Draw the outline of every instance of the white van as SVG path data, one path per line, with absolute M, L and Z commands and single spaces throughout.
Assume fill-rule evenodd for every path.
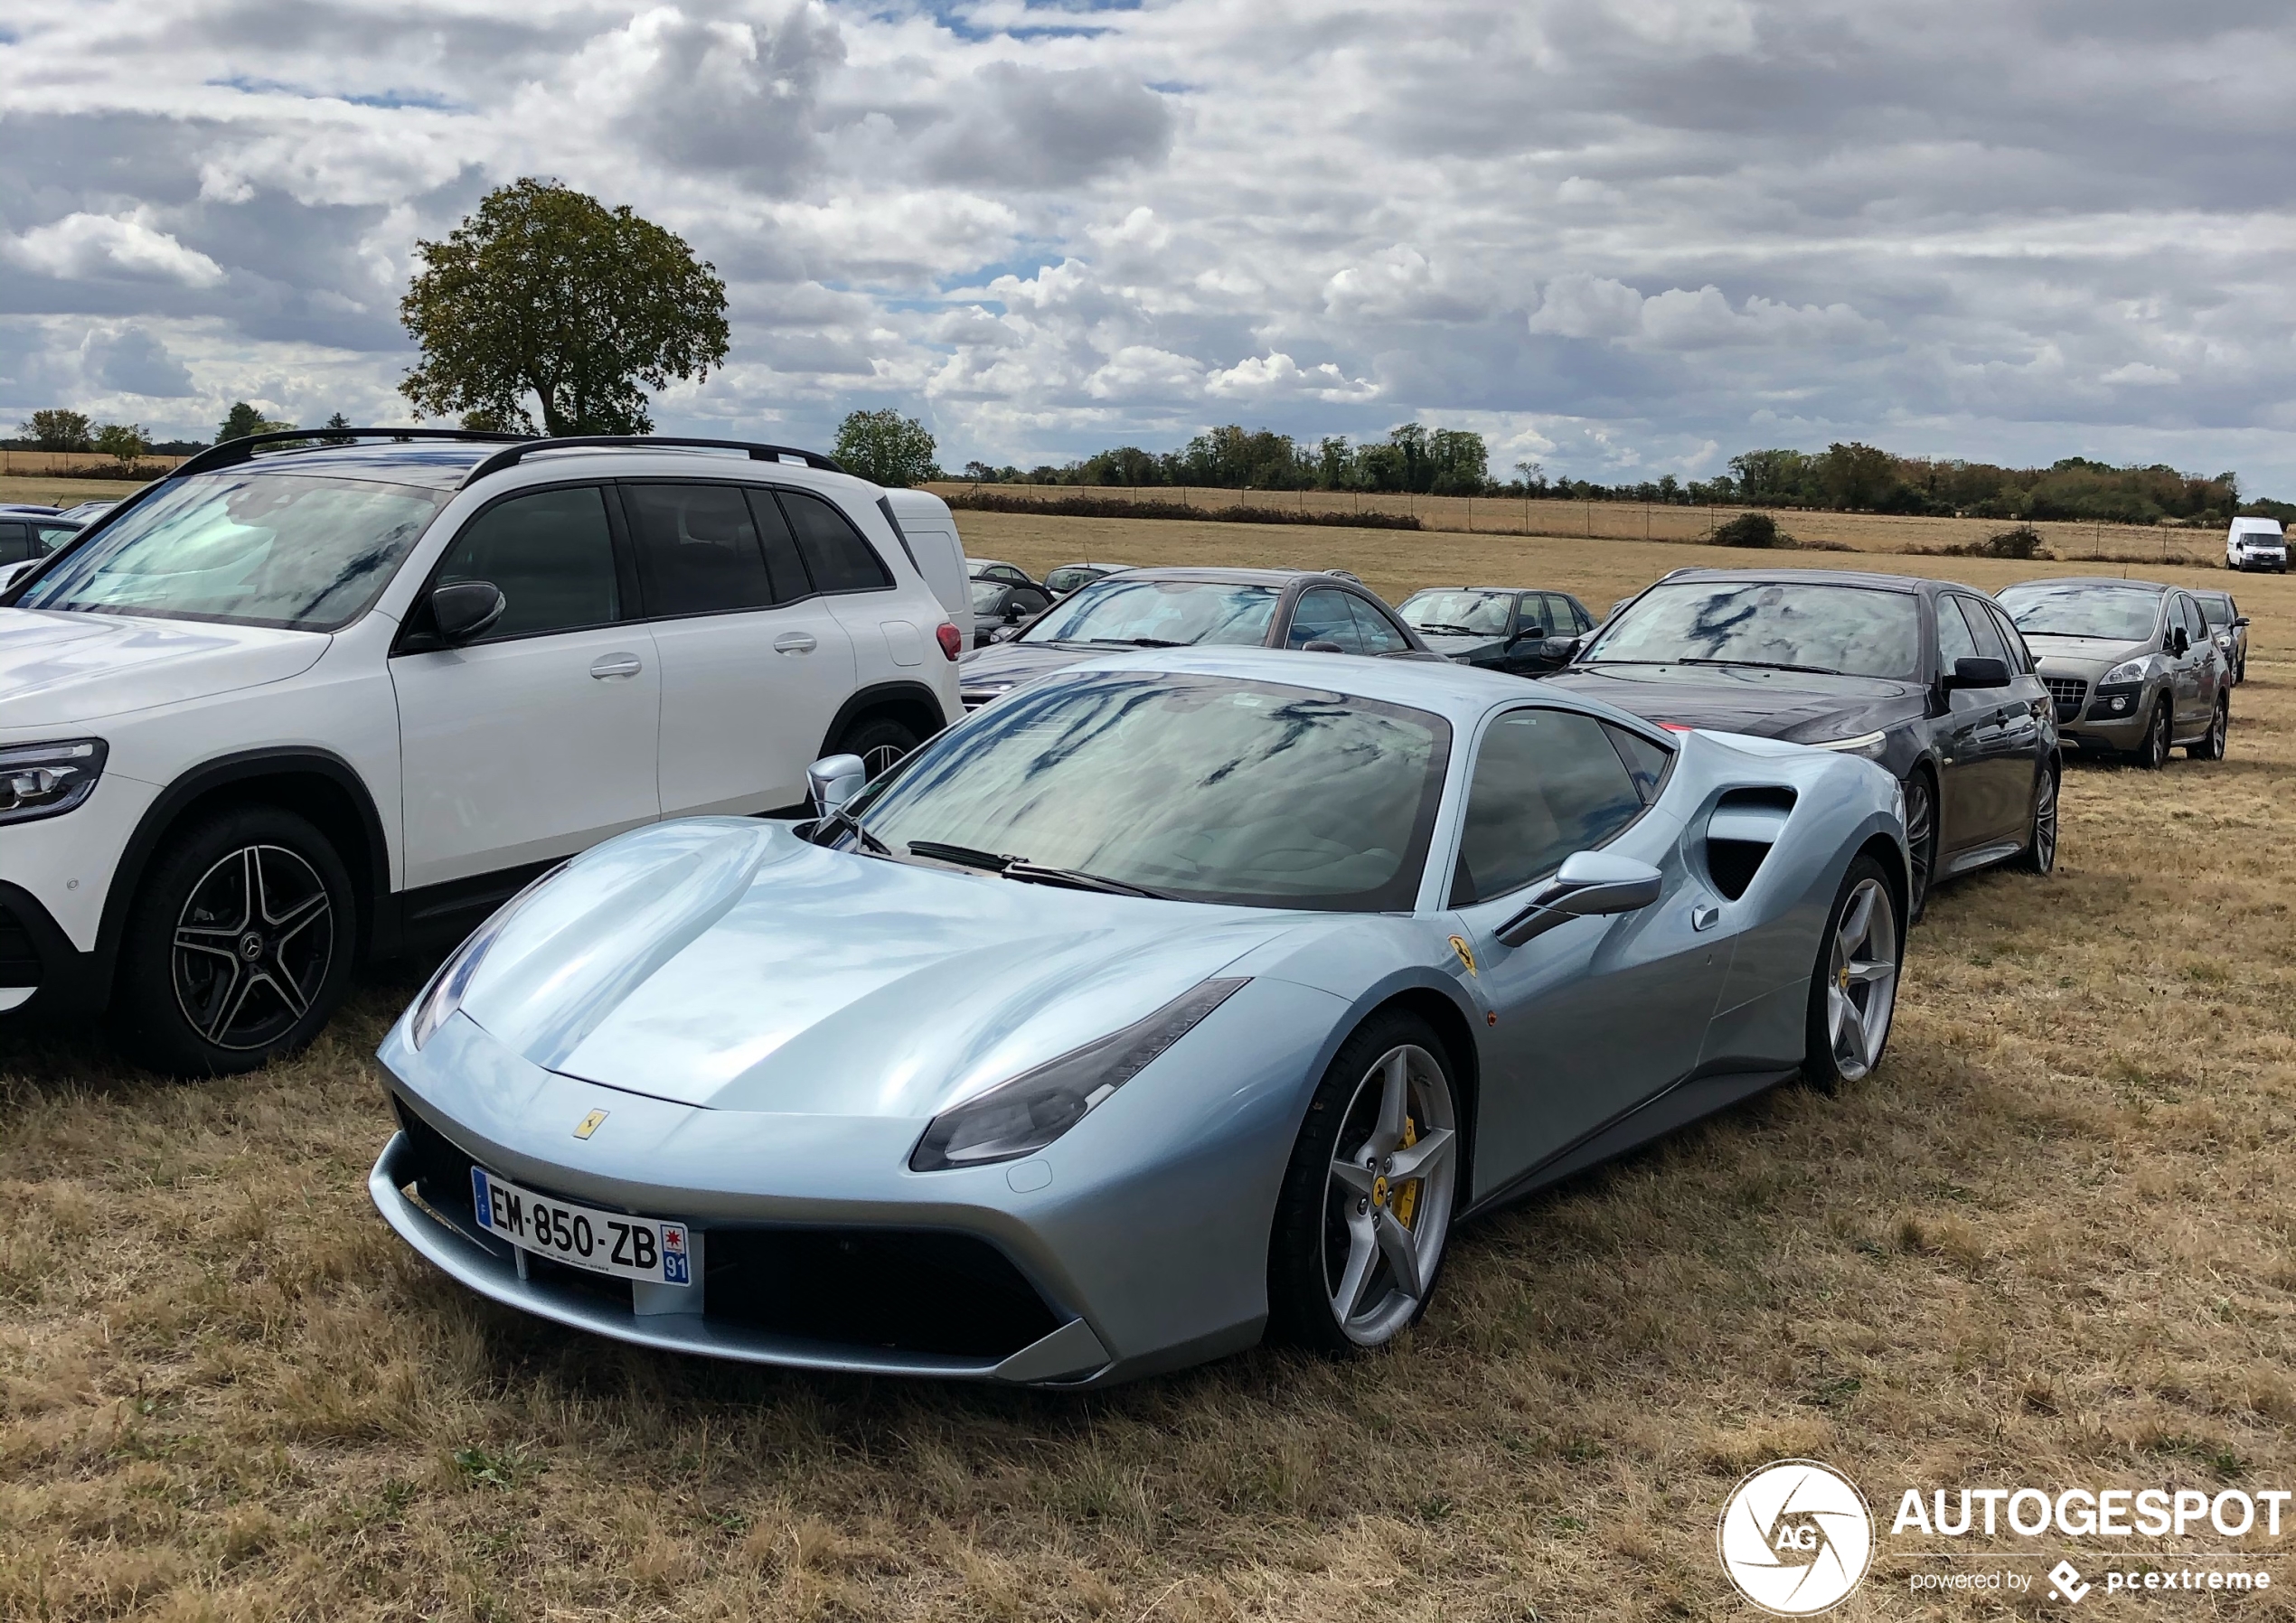
M 974 620 L 967 570 L 954 514 L 946 501 L 929 492 L 914 489 L 888 489 L 883 498 L 908 545 L 919 571 L 953 622 L 967 631 L 966 644 L 972 646 Z
M 2241 517 L 2232 520 L 2226 544 L 2226 568 L 2235 570 L 2263 569 L 2284 574 L 2288 568 L 2288 554 L 2282 527 L 2279 521 L 2259 517 Z

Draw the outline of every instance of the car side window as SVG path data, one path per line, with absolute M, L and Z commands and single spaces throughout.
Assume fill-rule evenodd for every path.
M 1625 764 L 1635 786 L 1645 805 L 1655 801 L 1666 770 L 1672 758 L 1672 751 L 1632 731 L 1604 723 L 1605 731 Z
M 770 490 L 750 489 L 746 495 L 767 565 L 773 602 L 777 605 L 792 602 L 812 595 L 818 587 L 811 578 L 783 511 Z
M 834 593 L 889 589 L 895 583 L 883 563 L 859 531 L 833 503 L 805 491 L 781 490 L 777 493 L 816 591 Z
M 1461 905 L 1508 894 L 1554 870 L 1574 852 L 1600 846 L 1641 814 L 1645 801 L 1605 726 L 1590 717 L 1563 710 L 1528 708 L 1503 713 L 1486 729 L 1473 767 L 1451 905 Z
M 1569 604 L 1576 630 L 1581 633 L 1593 630 L 1595 623 L 1589 613 L 1574 599 Z
M 29 556 L 29 533 L 27 526 L 21 523 L 0 522 L 0 565 L 25 561 Z
M 609 624 L 621 617 L 620 592 L 603 491 L 595 485 L 546 490 L 513 496 L 487 508 L 462 530 L 443 556 L 434 584 L 486 580 L 503 593 L 505 611 L 478 642 L 492 642 Z
M 1958 659 L 1978 657 L 1978 646 L 1968 626 L 1950 597 L 1941 597 L 1935 601 L 1939 660 L 1938 670 L 1941 676 L 1953 674 Z
M 745 493 L 738 486 L 648 483 L 625 486 L 647 574 L 646 587 L 649 613 L 666 617 L 764 607 L 776 598 Z
M 2188 596 L 2181 597 L 2183 616 L 2189 642 L 2196 644 L 2207 639 L 2207 633 L 2206 624 L 2195 599 Z
M 1542 623 L 1548 635 L 1560 637 L 1575 634 L 1576 628 L 1574 624 L 1569 600 L 1561 594 L 1542 594 L 1545 605 L 1545 618 Z
M 1303 592 L 1294 605 L 1286 645 L 1297 650 L 1312 641 L 1328 641 L 1348 653 L 1362 652 L 1361 642 L 1347 604 L 1347 595 L 1334 588 L 1318 586 Z
M 1375 656 L 1407 652 L 1410 645 L 1377 607 L 1350 594 L 1348 599 L 1362 652 Z
M 1989 614 L 1971 600 L 1955 596 L 1952 602 L 1966 623 L 1980 656 L 2007 661 L 2007 652 Z
M 2018 674 L 2030 674 L 2034 670 L 2032 656 L 2011 620 L 1998 605 L 1985 605 L 1985 608 L 2001 638 L 2012 672 Z

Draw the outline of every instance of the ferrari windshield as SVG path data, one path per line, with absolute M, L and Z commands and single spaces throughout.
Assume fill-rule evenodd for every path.
M 2158 589 L 2077 582 L 2013 586 L 2000 593 L 1999 599 L 2019 630 L 2027 635 L 2056 635 L 2100 638 L 2116 642 L 2136 642 L 2152 637 L 2162 597 Z
M 1114 577 L 1085 586 L 1043 616 L 1017 641 L 1040 643 L 1059 642 L 1141 646 L 1216 644 L 1256 646 L 1263 643 L 1279 596 L 1275 587 L 1253 584 Z
M 160 490 L 50 568 L 18 599 L 20 607 L 201 620 L 317 631 L 335 631 L 366 611 L 447 499 L 447 492 L 393 483 L 240 469 L 187 478 Z
M 1705 663 L 1777 668 L 1910 680 L 1920 668 L 1919 601 L 1910 592 L 1802 582 L 1686 581 L 1656 585 L 1625 608 L 1583 656 L 1585 663 Z
M 1424 633 L 1502 636 L 1508 632 L 1512 601 L 1512 593 L 1448 589 L 1430 589 L 1415 594 L 1399 607 L 1398 614 L 1408 624 Z
M 1133 671 L 1091 671 L 1037 683 L 992 705 L 930 745 L 852 803 L 873 850 L 962 866 L 1195 901 L 1340 911 L 1405 910 L 1414 906 L 1447 761 L 1450 727 L 1435 714 L 1331 692 L 1240 680 Z

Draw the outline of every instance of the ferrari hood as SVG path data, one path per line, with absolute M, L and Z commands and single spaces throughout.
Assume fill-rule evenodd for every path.
M 0 609 L 0 729 L 63 726 L 285 680 L 307 670 L 327 648 L 331 638 L 321 633 L 91 613 Z
M 1920 714 L 1926 699 L 1919 683 L 1884 679 L 1725 666 L 1634 665 L 1573 665 L 1545 680 L 1545 683 L 1608 703 L 1651 721 L 1799 742 L 1819 742 L 1856 736 Z
M 1306 923 L 1314 915 L 1103 896 L 814 848 L 777 822 L 705 818 L 660 825 L 594 848 L 513 906 L 469 983 L 461 1011 L 537 1065 L 612 1087 L 720 1110 L 918 1118 L 1143 1018 L 1256 947 Z

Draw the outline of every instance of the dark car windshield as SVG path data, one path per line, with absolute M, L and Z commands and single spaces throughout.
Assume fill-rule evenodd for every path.
M 2028 635 L 2060 635 L 2132 642 L 2150 639 L 2154 633 L 2161 597 L 2157 589 L 2078 582 L 2012 586 L 1998 596 L 2020 632 Z
M 1670 663 L 1697 661 L 1805 669 L 1848 675 L 1905 680 L 1916 678 L 1920 664 L 1918 600 L 1908 592 L 1827 584 L 1788 582 L 1688 581 L 1655 585 L 1617 615 L 1584 656 L 1586 662 Z
M 1510 593 L 1449 589 L 1433 589 L 1418 592 L 1405 601 L 1398 611 L 1403 620 L 1423 633 L 1501 636 L 1508 632 L 1513 594 Z
M 1072 592 L 1109 573 L 1108 569 L 1088 565 L 1063 566 L 1051 571 L 1045 577 L 1044 585 L 1051 591 L 1064 594 Z
M 1155 672 L 1102 671 L 1053 679 L 1021 690 L 948 732 L 852 803 L 869 833 L 901 856 L 915 840 L 1071 870 L 1192 901 L 1342 911 L 1402 910 L 1414 905 L 1447 761 L 1450 728 L 1442 718 L 1416 709 L 1285 685 Z
M 2221 596 L 2196 595 L 2196 600 L 2201 611 L 2206 624 L 2213 630 L 2227 626 L 2234 617 L 2230 602 Z
M 1252 584 L 1112 577 L 1085 586 L 1044 615 L 1018 640 L 1028 643 L 1075 642 L 1158 646 L 1207 644 L 1258 646 L 1264 642 L 1279 595 L 1273 586 Z
M 401 484 L 239 469 L 187 478 L 158 492 L 54 565 L 19 598 L 18 607 L 179 618 L 319 631 L 337 630 L 368 609 L 449 493 Z

